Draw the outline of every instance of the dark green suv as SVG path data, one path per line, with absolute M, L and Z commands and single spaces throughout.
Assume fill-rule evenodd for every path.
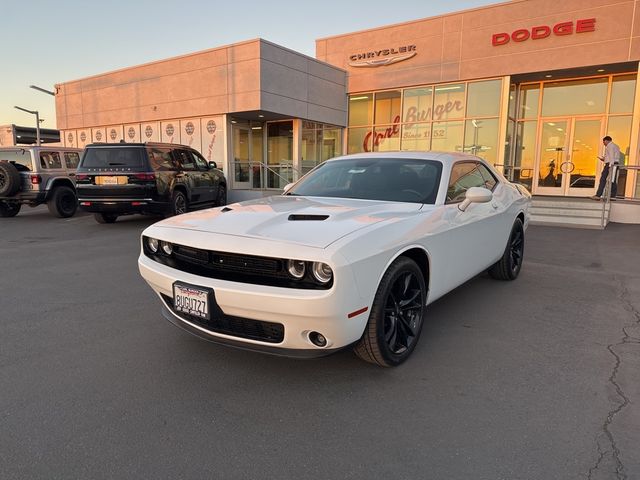
M 222 171 L 217 168 L 215 162 L 207 162 L 199 152 L 187 146 L 161 143 L 120 143 L 116 144 L 87 144 L 77 172 L 76 183 L 79 205 L 82 210 L 93 213 L 98 223 L 114 223 L 118 216 L 137 213 L 144 214 L 177 215 L 185 212 L 192 208 L 225 205 L 227 200 L 227 183 Z

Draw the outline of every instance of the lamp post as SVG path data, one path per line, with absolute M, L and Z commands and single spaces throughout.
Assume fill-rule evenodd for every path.
M 55 92 L 33 85 L 28 86 L 33 89 L 37 90 L 50 95 L 53 96 L 55 96 Z
M 36 135 L 37 145 L 39 146 L 41 145 L 40 132 L 40 125 L 39 112 L 37 111 L 32 111 L 18 106 L 14 106 L 14 108 L 23 111 L 27 113 L 34 114 L 36 117 Z

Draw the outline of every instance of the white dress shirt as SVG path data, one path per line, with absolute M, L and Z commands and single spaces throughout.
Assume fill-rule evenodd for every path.
M 611 140 L 605 147 L 603 156 L 599 158 L 611 166 L 616 163 L 620 163 L 621 152 L 619 146 L 613 142 Z

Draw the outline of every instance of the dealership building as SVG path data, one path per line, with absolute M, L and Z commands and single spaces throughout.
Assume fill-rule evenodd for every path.
M 190 145 L 223 168 L 228 179 L 231 201 L 274 194 L 322 161 L 343 153 L 400 150 L 433 150 L 467 152 L 484 158 L 513 180 L 524 184 L 535 196 L 586 197 L 593 195 L 602 164 L 596 157 L 602 152 L 602 137 L 609 134 L 625 156 L 619 180 L 618 192 L 629 198 L 640 198 L 640 178 L 633 166 L 638 166 L 640 103 L 638 71 L 640 56 L 640 4 L 633 0 L 517 0 L 511 2 L 316 40 L 316 58 L 258 39 L 115 71 L 57 85 L 56 105 L 57 125 L 66 146 L 83 146 L 92 142 L 117 142 L 164 141 Z

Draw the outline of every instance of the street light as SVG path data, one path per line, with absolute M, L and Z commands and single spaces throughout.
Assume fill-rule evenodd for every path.
M 29 87 L 36 90 L 46 93 L 52 96 L 55 96 L 55 92 L 33 85 L 30 85 Z
M 41 145 L 40 134 L 40 125 L 39 112 L 37 111 L 32 111 L 18 106 L 14 106 L 14 108 L 23 111 L 27 113 L 34 114 L 36 117 L 36 135 L 37 145 L 39 146 Z

